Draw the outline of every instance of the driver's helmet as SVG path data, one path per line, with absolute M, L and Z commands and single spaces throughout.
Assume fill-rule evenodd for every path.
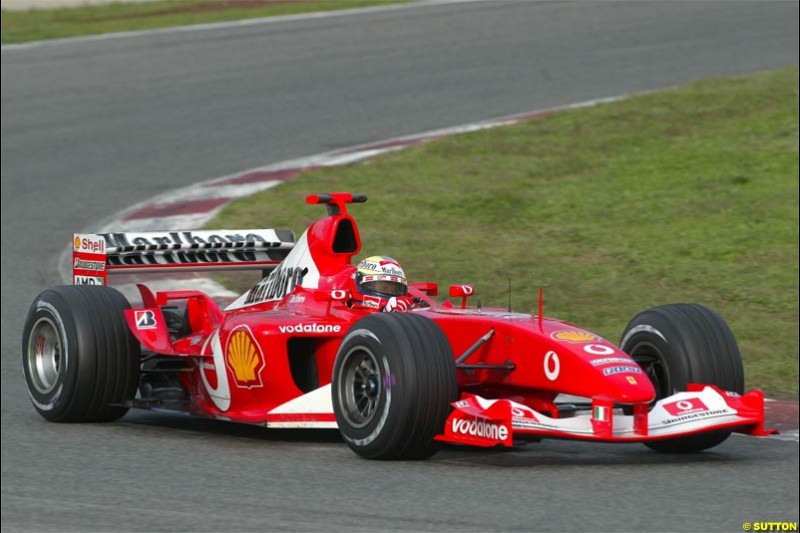
M 368 309 L 383 310 L 388 301 L 394 297 L 405 297 L 408 292 L 408 284 L 403 269 L 397 261 L 387 256 L 371 256 L 361 261 L 357 266 L 354 279 L 355 290 L 353 295 L 355 302 Z

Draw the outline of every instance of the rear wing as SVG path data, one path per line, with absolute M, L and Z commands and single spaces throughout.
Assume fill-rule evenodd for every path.
M 242 229 L 236 230 L 148 232 L 128 233 L 73 234 L 72 284 L 106 285 L 110 274 L 131 274 L 165 272 L 189 272 L 213 270 L 270 270 L 279 264 L 294 246 L 294 234 L 287 230 L 261 229 Z

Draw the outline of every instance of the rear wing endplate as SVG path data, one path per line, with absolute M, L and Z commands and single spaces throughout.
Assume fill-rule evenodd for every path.
M 288 230 L 262 229 L 240 229 L 232 230 L 148 232 L 129 233 L 73 234 L 72 275 L 73 284 L 107 285 L 108 275 L 168 272 L 191 272 L 213 270 L 271 270 L 282 261 L 294 245 L 294 234 Z

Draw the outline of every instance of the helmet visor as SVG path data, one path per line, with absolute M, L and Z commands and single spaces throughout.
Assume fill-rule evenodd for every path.
M 398 281 L 392 281 L 383 279 L 381 280 L 368 281 L 362 282 L 361 286 L 367 291 L 389 296 L 402 296 L 407 294 L 408 288 L 406 284 Z

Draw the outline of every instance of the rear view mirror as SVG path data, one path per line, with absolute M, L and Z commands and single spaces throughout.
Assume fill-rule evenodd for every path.
M 466 308 L 467 299 L 475 294 L 474 286 L 469 284 L 464 285 L 451 285 L 449 288 L 449 293 L 451 297 L 462 297 L 461 307 L 462 309 Z

